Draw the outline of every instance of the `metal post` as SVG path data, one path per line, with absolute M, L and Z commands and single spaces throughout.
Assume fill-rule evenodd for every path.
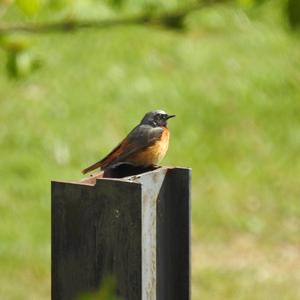
M 52 182 L 52 300 L 74 300 L 85 293 L 98 290 L 106 276 L 113 276 L 116 281 L 116 293 L 124 300 L 190 300 L 190 170 L 182 168 L 160 168 L 143 174 L 119 179 L 98 179 L 87 181 L 91 183 Z

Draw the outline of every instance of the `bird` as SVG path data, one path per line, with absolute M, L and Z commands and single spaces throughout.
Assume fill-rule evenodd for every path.
M 129 164 L 137 167 L 141 167 L 145 168 L 157 165 L 164 157 L 168 149 L 170 132 L 167 126 L 167 121 L 171 118 L 175 117 L 177 115 L 170 115 L 162 110 L 154 110 L 146 113 L 138 125 L 109 153 L 105 157 L 88 167 L 82 170 L 83 175 L 84 174 L 88 173 L 98 168 L 105 171 L 107 169 L 122 164 Z

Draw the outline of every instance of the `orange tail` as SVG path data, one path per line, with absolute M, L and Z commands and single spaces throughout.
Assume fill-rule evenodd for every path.
M 126 142 L 122 141 L 118 146 L 113 149 L 110 153 L 101 160 L 83 170 L 82 171 L 83 174 L 85 174 L 96 169 L 97 168 L 104 168 L 108 166 L 110 164 L 122 153 L 123 149 L 122 147 L 124 147 L 127 145 Z
M 84 175 L 85 174 L 98 168 L 101 168 L 102 167 L 102 163 L 104 162 L 101 161 L 99 161 L 94 164 L 88 167 L 81 171 Z

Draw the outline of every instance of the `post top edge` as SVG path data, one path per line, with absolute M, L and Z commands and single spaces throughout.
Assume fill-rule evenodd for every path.
M 156 174 L 160 172 L 164 172 L 165 173 L 170 170 L 176 170 L 176 169 L 192 171 L 192 168 L 183 167 L 177 166 L 163 166 L 156 169 L 148 171 L 138 174 L 124 177 L 120 178 L 103 178 L 103 172 L 96 173 L 96 174 L 90 177 L 85 178 L 80 181 L 56 180 L 51 180 L 51 184 L 71 184 L 78 185 L 91 186 L 95 186 L 98 181 L 107 181 L 124 182 L 134 184 L 139 184 L 141 183 L 137 181 L 144 177 L 149 176 L 152 174 Z

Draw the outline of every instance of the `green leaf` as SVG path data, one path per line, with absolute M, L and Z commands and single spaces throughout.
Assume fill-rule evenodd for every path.
M 32 53 L 28 51 L 14 52 L 9 52 L 8 50 L 7 55 L 7 59 L 6 68 L 8 73 L 10 77 L 15 78 L 20 78 L 25 77 L 29 75 L 34 71 L 41 67 L 42 63 L 41 59 Z
M 105 277 L 103 281 L 99 290 L 91 293 L 87 293 L 79 296 L 76 300 L 122 300 L 123 298 L 118 297 L 116 294 L 116 281 L 114 277 L 108 276 L 109 277 Z
M 34 15 L 38 13 L 42 5 L 42 0 L 17 0 L 16 2 L 20 9 L 27 15 Z
M 11 52 L 19 52 L 23 51 L 31 46 L 32 42 L 32 41 L 28 36 L 19 34 L 13 34 L 9 35 L 4 35 L 0 37 L 0 45 L 3 49 L 8 51 Z

